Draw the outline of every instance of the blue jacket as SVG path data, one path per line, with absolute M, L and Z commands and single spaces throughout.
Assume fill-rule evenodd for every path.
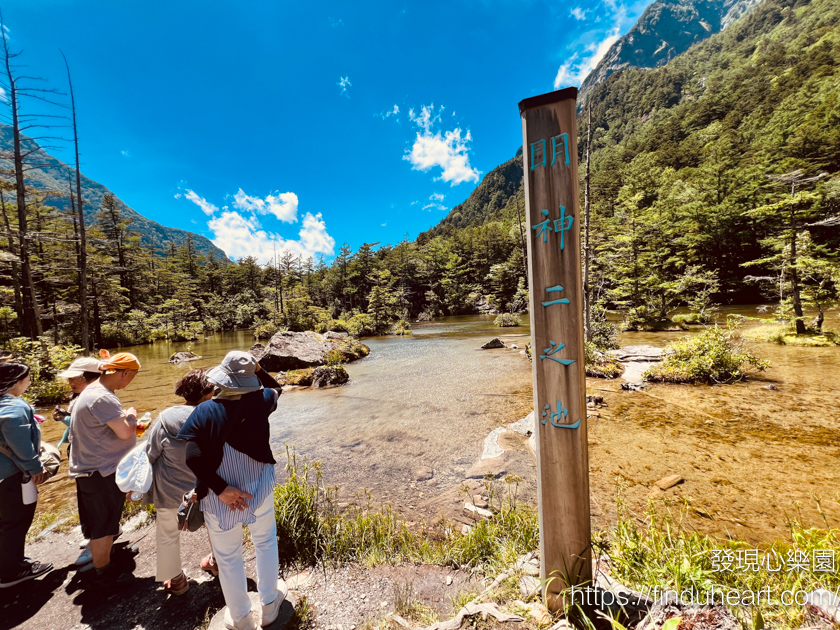
M 38 473 L 43 469 L 39 458 L 40 442 L 40 429 L 36 420 L 31 406 L 22 399 L 7 394 L 0 397 L 0 444 L 4 447 L 0 452 L 0 479 L 5 479 L 20 471 L 31 473 Z M 12 452 L 13 458 L 1 451 L 7 449 Z

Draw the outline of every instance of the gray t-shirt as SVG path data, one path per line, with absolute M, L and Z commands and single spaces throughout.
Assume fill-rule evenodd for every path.
M 106 423 L 123 417 L 122 405 L 115 394 L 97 382 L 86 387 L 76 400 L 72 413 L 69 438 L 70 442 L 69 475 L 73 477 L 98 471 L 103 476 L 107 476 L 115 472 L 119 462 L 125 454 L 133 448 L 136 442 L 135 435 L 127 440 L 120 439 Z
M 178 440 L 177 436 L 183 425 L 196 408 L 188 405 L 169 407 L 159 414 L 156 422 L 149 431 L 146 450 L 153 469 L 153 482 L 143 500 L 144 504 L 153 504 L 159 508 L 175 509 L 181 505 L 183 495 L 196 486 L 195 474 L 186 466 L 186 441 Z

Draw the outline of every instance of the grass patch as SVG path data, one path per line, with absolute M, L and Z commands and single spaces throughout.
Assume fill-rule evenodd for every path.
M 741 333 L 743 337 L 757 341 L 775 343 L 781 345 L 812 347 L 830 347 L 840 345 L 840 337 L 832 331 L 824 331 L 820 333 L 806 333 L 798 336 L 789 326 L 781 324 L 769 324 L 747 328 Z
M 276 380 L 282 385 L 287 385 L 310 386 L 312 383 L 312 379 L 314 371 L 313 367 L 303 369 L 287 371 L 285 374 L 278 374 Z
M 644 380 L 674 383 L 727 383 L 744 380 L 754 371 L 764 371 L 770 367 L 770 363 L 754 355 L 744 348 L 743 341 L 735 328 L 724 329 L 716 326 L 692 337 L 686 337 L 667 345 L 665 360 L 648 368 L 643 374 Z
M 689 501 L 677 506 L 666 503 L 664 509 L 650 502 L 644 516 L 649 525 L 641 525 L 637 515 L 629 513 L 619 487 L 618 504 L 618 524 L 615 530 L 603 534 L 594 541 L 596 551 L 608 557 L 614 577 L 627 586 L 646 592 L 652 587 L 666 588 L 681 592 L 690 588 L 704 601 L 714 591 L 720 603 L 721 592 L 766 593 L 750 610 L 750 614 L 760 613 L 767 627 L 799 628 L 805 623 L 803 607 L 782 600 L 784 592 L 811 591 L 820 587 L 835 593 L 840 586 L 840 574 L 836 571 L 813 571 L 814 551 L 823 551 L 840 558 L 840 530 L 829 526 L 824 514 L 825 529 L 807 528 L 797 519 L 790 521 L 788 538 L 756 550 L 756 546 L 741 541 L 716 539 L 684 528 L 682 524 L 691 507 Z M 809 570 L 788 570 L 794 560 L 808 558 Z M 730 610 L 749 627 L 754 627 L 744 617 L 747 609 L 729 606 Z M 731 564 L 731 570 L 723 568 Z
M 315 611 L 305 595 L 298 600 L 293 613 L 286 626 L 290 630 L 314 630 L 315 626 Z
M 521 326 L 521 318 L 519 314 L 513 313 L 502 313 L 497 316 L 494 321 L 494 325 L 500 327 L 512 327 Z
M 492 498 L 493 519 L 476 521 L 467 535 L 442 519 L 430 525 L 423 524 L 417 531 L 410 530 L 389 506 L 372 506 L 369 493 L 362 493 L 343 510 L 339 509 L 337 499 L 338 488 L 324 484 L 320 464 L 297 459 L 294 450 L 287 448 L 286 481 L 275 488 L 275 502 L 280 560 L 285 565 L 335 565 L 352 561 L 372 565 L 385 563 L 418 562 L 459 568 L 472 567 L 488 570 L 501 569 L 509 565 L 519 556 L 535 548 L 538 541 L 538 517 L 532 509 L 517 502 L 518 478 L 509 475 L 502 483 L 486 481 L 491 488 L 483 491 Z
M 51 532 L 62 533 L 67 533 L 80 524 L 79 515 L 77 511 L 64 511 L 60 512 L 41 512 L 37 513 L 27 533 L 26 542 L 33 542 L 45 529 L 52 528 Z
M 394 612 L 399 615 L 408 620 L 417 622 L 425 626 L 437 622 L 439 618 L 435 610 L 431 607 L 421 602 L 415 594 L 412 583 L 396 583 L 394 586 L 394 592 L 393 596 L 394 604 Z
M 136 515 L 142 512 L 146 512 L 149 518 L 147 520 L 155 519 L 156 515 L 156 509 L 154 505 L 144 505 L 139 501 L 132 501 L 126 500 L 124 506 L 120 521 L 121 525 Z

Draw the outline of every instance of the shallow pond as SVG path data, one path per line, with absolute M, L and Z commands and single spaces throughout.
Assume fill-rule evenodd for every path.
M 831 525 L 840 523 L 837 495 L 840 484 L 840 381 L 840 348 L 804 348 L 752 342 L 756 353 L 772 362 L 772 369 L 745 383 L 723 386 L 655 385 L 645 392 L 620 392 L 618 381 L 588 379 L 588 393 L 603 394 L 608 405 L 589 420 L 590 464 L 594 525 L 606 526 L 615 520 L 616 479 L 622 480 L 630 508 L 641 514 L 650 498 L 690 502 L 686 524 L 706 532 L 763 542 L 784 535 L 788 519 L 799 515 L 808 525 L 823 525 L 815 498 L 819 498 Z M 459 509 L 452 499 L 465 474 L 480 456 L 482 442 L 491 429 L 524 416 L 532 407 L 531 368 L 519 350 L 480 351 L 479 346 L 494 336 L 514 334 L 505 341 L 525 347 L 529 327 L 498 329 L 489 316 L 450 317 L 415 325 L 413 338 L 366 338 L 372 356 L 347 366 L 351 380 L 346 386 L 323 390 L 294 390 L 285 392 L 272 419 L 272 440 L 278 453 L 291 444 L 297 453 L 322 462 L 326 483 L 341 485 L 345 498 L 367 487 L 375 498 L 393 502 L 413 518 L 431 518 L 440 513 L 443 494 L 451 510 Z M 194 343 L 161 343 L 127 348 L 139 356 L 144 368 L 129 388 L 119 394 L 124 404 L 155 413 L 179 400 L 172 394 L 174 382 L 190 368 L 215 366 L 229 349 L 246 349 L 254 343 L 249 331 L 222 333 Z M 75 503 L 73 485 L 63 475 L 44 489 L 40 510 L 59 510 Z M 660 345 L 702 329 L 694 326 L 689 332 L 622 333 L 620 345 Z M 533 502 L 535 473 L 532 456 L 524 445 L 516 453 L 515 472 L 526 478 L 520 497 Z M 676 472 L 686 481 L 664 493 L 651 493 L 652 482 Z M 173 352 L 189 348 L 204 357 L 196 362 L 174 366 L 165 362 Z M 57 440 L 63 427 L 49 420 L 44 426 L 46 439 Z M 729 313 L 756 316 L 756 306 L 722 309 L 722 317 Z M 421 481 L 420 467 L 433 469 L 433 479 Z M 825 323 L 836 330 L 840 323 L 834 314 Z

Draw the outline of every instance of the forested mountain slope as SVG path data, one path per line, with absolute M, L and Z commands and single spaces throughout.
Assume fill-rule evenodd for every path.
M 814 304 L 836 297 L 836 288 L 827 270 L 836 263 L 837 228 L 817 223 L 840 212 L 840 4 L 833 0 L 765 0 L 724 31 L 696 45 L 661 68 L 647 70 L 631 68 L 613 74 L 590 94 L 595 138 L 592 181 L 597 284 L 611 304 L 629 308 L 666 309 L 698 278 L 706 278 L 727 299 L 757 299 L 757 285 L 746 274 L 770 279 L 764 296 L 788 297 L 793 270 L 804 280 L 805 298 Z M 828 174 L 816 184 L 800 186 L 791 198 L 791 187 L 768 177 L 798 170 L 806 175 Z M 579 115 L 579 130 L 584 138 L 585 116 Z
M 436 236 L 450 234 L 455 230 L 478 225 L 497 216 L 507 204 L 509 200 L 522 186 L 523 169 L 520 149 L 515 157 L 489 172 L 465 202 L 453 208 L 441 222 L 426 232 L 419 235 L 418 240 L 421 243 Z
M 26 171 L 26 184 L 40 191 L 52 192 L 43 203 L 66 210 L 70 210 L 70 201 L 67 191 L 71 179 L 75 193 L 75 170 L 43 150 L 33 139 L 22 137 L 23 152 L 34 151 L 26 158 L 29 165 Z M 189 232 L 181 229 L 166 227 L 145 217 L 127 205 L 117 197 L 117 204 L 124 219 L 131 223 L 131 231 L 140 235 L 142 244 L 146 246 L 152 245 L 159 251 L 167 250 L 172 243 L 179 247 L 186 243 Z M 82 174 L 82 193 L 85 200 L 86 224 L 92 224 L 94 215 L 105 195 L 112 192 L 106 187 Z M 227 255 L 204 236 L 192 233 L 192 243 L 198 253 L 208 255 L 212 252 L 219 261 L 223 262 L 228 260 Z M 13 131 L 11 126 L 0 124 L 0 155 L 10 155 L 13 147 Z M 13 170 L 13 163 L 9 160 L 0 159 L 0 169 Z
M 590 91 L 614 72 L 628 67 L 651 68 L 663 65 L 695 44 L 722 30 L 745 13 L 761 0 L 657 0 L 648 6 L 630 31 L 615 43 L 582 84 L 579 101 L 583 103 Z

